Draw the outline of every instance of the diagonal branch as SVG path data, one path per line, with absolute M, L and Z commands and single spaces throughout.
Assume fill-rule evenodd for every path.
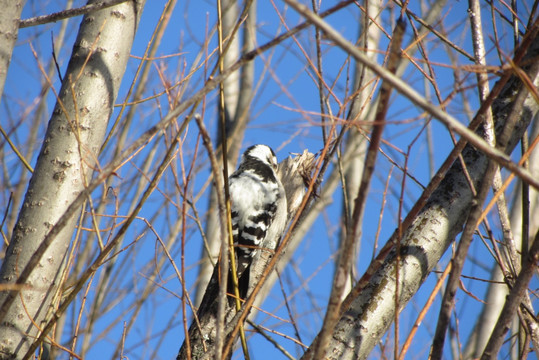
M 399 253 L 393 245 L 395 236 L 389 241 L 385 255 L 371 263 L 373 270 L 369 269 L 345 301 L 345 309 L 336 327 L 327 350 L 333 354 L 338 354 L 339 358 L 366 358 L 393 322 L 395 314 L 402 309 L 416 292 L 458 234 L 461 232 L 470 211 L 474 198 L 461 164 L 457 160 L 451 167 L 428 198 L 418 215 L 410 221 L 410 226 L 404 227 Z M 512 75 L 492 104 L 497 136 L 499 136 L 511 111 L 515 95 L 529 89 L 519 76 Z M 517 120 L 505 150 L 508 154 L 513 150 L 533 118 L 539 112 L 539 106 L 533 94 L 528 93 L 522 107 L 514 108 Z M 475 188 L 479 187 L 487 168 L 490 156 L 469 143 L 461 153 Z M 536 58 L 539 54 L 539 41 L 537 22 L 525 40 L 531 43 L 525 58 L 517 63 Z M 535 85 L 538 80 L 539 62 L 528 62 L 527 66 L 522 68 Z M 395 281 L 395 273 L 399 274 L 398 293 Z M 396 294 L 399 300 L 399 309 L 394 308 Z M 312 359 L 312 353 L 306 353 L 302 359 Z M 475 136 L 484 137 L 484 132 L 481 128 Z M 440 181 L 435 178 L 432 182 Z
M 539 260 L 539 232 L 537 232 L 532 246 L 524 260 L 521 272 L 517 278 L 514 285 L 506 299 L 506 301 L 501 313 L 500 317 L 497 322 L 481 358 L 481 360 L 495 359 L 503 342 L 511 322 L 512 322 L 518 309 L 525 297 L 529 282 L 536 271 Z
M 19 28 L 25 28 L 44 24 L 52 22 L 55 22 L 69 18 L 87 14 L 103 9 L 114 6 L 119 4 L 131 0 L 110 0 L 108 1 L 104 1 L 96 2 L 77 8 L 72 9 L 68 9 L 58 12 L 46 15 L 38 16 L 27 19 L 24 19 L 19 22 Z
M 351 249 L 353 249 L 361 231 L 360 219 L 362 219 L 368 193 L 384 128 L 391 91 L 391 86 L 385 81 L 381 85 L 380 97 L 374 123 L 373 130 L 365 162 L 365 169 L 363 173 L 355 203 L 352 218 L 352 231 L 348 232 L 344 241 L 342 242 L 328 305 L 322 328 L 315 346 L 313 355 L 315 359 L 324 358 L 329 340 L 339 316 L 342 296 L 349 276 L 348 272 L 351 267 L 354 253 Z M 388 69 L 394 74 L 401 57 L 401 45 L 404 34 L 405 24 L 403 20 L 399 19 L 395 28 L 389 51 Z
M 422 96 L 404 81 L 382 67 L 370 59 L 320 17 L 308 9 L 305 5 L 301 4 L 294 0 L 286 0 L 284 1 L 297 11 L 325 33 L 327 37 L 357 60 L 362 63 L 386 81 L 399 92 L 415 104 L 431 114 L 443 123 L 448 129 L 456 132 L 474 146 L 489 157 L 496 161 L 499 165 L 505 167 L 526 182 L 537 189 L 539 189 L 539 181 L 531 174 L 526 170 L 514 163 L 507 154 L 490 146 L 487 142 L 456 119 L 445 112 L 438 106 L 433 105 L 431 102 Z M 537 20 L 532 29 L 537 28 Z

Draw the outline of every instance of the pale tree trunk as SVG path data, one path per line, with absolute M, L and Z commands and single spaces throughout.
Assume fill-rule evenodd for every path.
M 144 1 L 136 2 L 131 1 L 89 14 L 83 18 L 54 111 L 49 123 L 44 141 L 0 272 L 1 285 L 11 290 L 0 293 L 0 358 L 23 358 L 53 311 L 59 304 L 59 290 L 66 278 L 65 260 L 75 228 L 77 216 L 70 218 L 61 232 L 47 244 L 43 244 L 43 240 L 72 202 L 90 181 L 94 169 L 100 168 L 97 159 L 126 65 Z
M 239 11 L 238 12 L 239 5 L 237 1 L 233 0 L 224 0 L 222 3 L 222 17 L 223 37 L 224 43 L 230 42 L 228 49 L 223 57 L 223 62 L 224 68 L 227 68 L 234 64 L 239 57 L 239 32 L 233 33 L 234 26 L 235 26 L 238 19 Z M 239 70 L 233 73 L 223 81 L 223 89 L 225 94 L 224 98 L 225 104 L 225 118 L 231 120 L 235 118 L 236 109 L 238 101 L 239 89 Z
M 467 340 L 465 347 L 464 354 L 464 359 L 472 359 L 480 357 L 482 353 L 504 305 L 506 297 L 509 292 L 508 284 L 503 284 L 504 280 L 504 276 L 499 265 L 495 264 L 490 279 L 492 282 L 487 291 L 485 299 L 485 304 L 470 336 Z M 510 212 L 511 228 L 517 250 L 520 252 L 522 241 L 522 222 L 523 218 L 522 203 L 522 185 L 520 184 L 515 192 L 516 197 Z M 530 187 L 529 200 L 529 207 L 530 219 L 528 236 L 532 238 L 539 229 L 539 192 Z M 533 151 L 529 157 L 530 172 L 539 178 L 539 151 Z M 534 140 L 539 134 L 539 123 L 536 115 L 529 138 Z
M 320 193 L 315 203 L 304 212 L 301 222 L 296 226 L 286 252 L 280 258 L 278 268 L 280 274 L 290 262 L 296 250 L 312 227 L 319 216 L 333 200 L 335 193 L 341 186 L 341 175 L 338 169 L 331 172 L 320 189 Z M 350 128 L 350 134 L 344 147 L 339 161 L 346 178 L 345 184 L 348 201 L 350 205 L 357 196 L 357 186 L 354 190 L 353 184 L 357 185 L 362 174 L 367 143 L 364 138 L 355 128 Z M 347 119 L 352 122 L 357 121 L 372 121 L 377 100 L 367 99 L 372 87 L 366 86 L 352 101 Z M 372 73 L 367 67 L 363 67 L 358 63 L 356 68 L 354 92 L 367 84 Z M 430 6 L 424 21 L 428 23 L 434 22 L 441 12 L 446 2 L 445 0 L 438 0 Z M 277 280 L 277 273 L 273 271 L 254 305 L 260 305 L 264 300 Z M 371 25 L 368 29 L 368 41 L 373 47 L 377 46 L 378 26 Z M 376 19 L 380 10 L 377 3 L 369 2 L 369 17 Z M 413 39 L 406 47 L 409 53 L 417 52 L 417 43 Z M 402 61 L 397 69 L 397 74 L 403 74 L 408 63 Z M 421 36 L 429 30 L 421 28 L 418 35 Z M 364 127 L 366 134 L 370 127 Z M 377 57 L 368 56 L 373 60 Z M 351 287 L 352 277 L 349 277 Z M 342 219 L 346 216 L 343 211 Z M 366 55 L 371 55 L 367 50 Z M 363 75 L 364 79 L 360 80 Z
M 51 89 L 49 82 L 42 81 L 40 95 L 42 100 L 37 108 L 33 113 L 28 140 L 29 145 L 24 154 L 25 159 L 32 158 L 32 155 L 40 144 L 37 139 L 40 126 L 39 124 L 49 118 L 47 107 L 47 102 L 43 101 Z M 28 184 L 28 179 L 31 174 L 31 171 L 24 171 L 16 182 L 16 186 L 13 191 L 11 209 L 18 209 L 23 200 L 26 188 Z M 63 47 L 68 20 L 63 20 L 59 31 L 55 33 L 54 44 L 54 51 L 57 55 Z M 6 237 L 11 238 L 11 232 L 17 220 L 17 212 L 14 211 L 9 213 L 6 219 L 4 231 L 7 230 Z M 57 72 L 53 59 L 51 59 L 46 66 L 47 75 L 51 80 Z M 66 9 L 71 8 L 73 1 L 71 0 L 66 3 Z
M 19 22 L 21 14 L 25 1 L 21 0 L 0 0 L 0 6 L 2 10 L 0 13 L 0 99 L 1 99 L 13 50 L 17 39 L 19 27 Z
M 225 126 L 223 130 L 219 125 L 217 140 L 220 151 L 222 139 L 221 131 L 225 130 L 225 135 L 227 139 L 227 152 L 228 174 L 232 173 L 239 154 L 246 125 L 250 118 L 249 112 L 251 103 L 254 78 L 254 62 L 247 62 L 240 70 L 232 72 L 223 82 Z M 238 21 L 243 21 L 243 34 L 241 52 L 246 53 L 255 48 L 256 39 L 256 1 L 246 2 L 247 17 L 240 19 L 240 15 L 245 15 L 239 9 L 238 1 L 232 0 L 222 1 L 223 11 L 223 16 L 222 20 L 224 47 L 223 64 L 225 70 L 238 60 L 240 52 L 239 31 L 234 32 Z M 197 284 L 195 302 L 198 306 L 201 302 L 209 280 L 212 275 L 213 267 L 217 260 L 221 243 L 221 233 L 219 223 L 219 215 L 215 191 L 212 187 L 210 197 L 205 232 L 208 243 L 201 246 L 201 261 Z M 222 166 L 222 156 L 218 156 L 219 166 Z M 219 110 L 222 105 L 218 102 Z M 220 124 L 221 119 L 217 119 Z
M 343 304 L 341 317 L 330 338 L 326 354 L 328 359 L 365 359 L 387 331 L 395 319 L 395 313 L 404 307 L 416 292 L 458 234 L 462 231 L 474 199 L 467 180 L 464 175 L 461 164 L 457 161 L 452 166 L 409 228 L 405 229 L 400 244 L 399 257 L 394 246 L 380 264 L 375 264 L 372 271 L 368 270 L 366 275 L 352 291 Z M 505 151 L 509 154 L 514 148 L 538 110 L 538 105 L 534 97 L 528 94 L 519 108 L 513 109 L 515 94 L 525 95 L 527 90 L 517 76 L 512 76 L 492 105 L 497 134 L 503 129 L 507 117 L 512 110 L 517 112 L 517 120 Z M 470 176 L 476 189 L 491 184 L 481 184 L 490 159 L 471 145 L 467 145 L 462 154 Z M 528 53 L 529 58 L 539 55 L 539 37 L 534 36 L 534 41 Z M 526 71 L 537 87 L 537 76 L 539 64 L 535 63 Z M 398 309 L 395 300 L 397 271 L 399 275 L 398 290 Z M 311 359 L 313 355 L 313 344 L 302 359 Z M 320 339 L 315 339 L 314 345 Z
M 357 192 L 364 167 L 364 161 L 368 143 L 363 135 L 370 131 L 371 125 L 363 125 L 360 132 L 354 125 L 349 131 L 345 149 L 349 156 L 349 162 L 345 164 L 341 161 L 341 166 L 346 168 L 338 171 L 344 171 L 344 179 L 343 210 L 341 218 L 344 222 L 340 236 L 341 244 L 346 237 L 346 233 L 351 230 L 349 219 L 352 217 L 354 200 L 357 196 Z M 369 68 L 357 61 L 354 77 L 354 85 L 353 90 L 356 94 L 352 101 L 347 119 L 350 123 L 367 122 L 372 122 L 374 113 L 370 110 L 375 108 L 368 105 L 373 99 L 376 86 L 375 75 Z M 377 62 L 378 54 L 370 49 L 374 49 L 378 46 L 381 31 L 370 18 L 376 19 L 381 10 L 381 3 L 374 1 L 367 1 L 366 13 L 361 13 L 361 22 L 358 46 L 365 49 L 365 53 L 372 61 Z M 354 264 L 349 271 L 349 275 L 344 294 L 349 292 L 357 275 L 356 268 Z M 354 257 L 358 259 L 361 241 L 361 237 L 355 242 Z

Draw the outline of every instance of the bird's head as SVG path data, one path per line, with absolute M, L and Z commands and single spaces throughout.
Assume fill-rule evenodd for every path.
M 276 170 L 277 166 L 277 159 L 273 150 L 269 146 L 261 144 L 257 144 L 250 147 L 246 150 L 242 156 L 242 162 L 243 162 L 249 159 L 254 159 L 262 162 L 268 165 L 273 169 Z

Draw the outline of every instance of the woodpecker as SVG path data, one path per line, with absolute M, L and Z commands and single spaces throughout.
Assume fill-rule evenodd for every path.
M 268 146 L 260 144 L 249 147 L 243 154 L 238 168 L 229 178 L 229 190 L 231 205 L 232 232 L 235 249 L 240 298 L 245 298 L 249 287 L 249 277 L 250 265 L 260 248 L 267 248 L 266 240 L 276 245 L 278 239 L 282 234 L 285 228 L 287 217 L 287 207 L 285 190 L 277 175 L 277 161 L 274 151 Z

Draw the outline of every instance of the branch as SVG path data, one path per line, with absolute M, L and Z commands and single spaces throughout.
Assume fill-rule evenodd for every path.
M 537 232 L 534 242 L 526 258 L 521 271 L 511 291 L 507 297 L 502 311 L 481 358 L 481 360 L 495 359 L 504 340 L 506 334 L 510 327 L 510 324 L 513 320 L 517 310 L 524 299 L 528 285 L 532 277 L 535 273 L 539 259 L 539 232 Z
M 433 105 L 430 101 L 422 96 L 404 81 L 373 61 L 328 24 L 319 16 L 311 11 L 305 6 L 294 0 L 286 0 L 284 1 L 325 33 L 327 37 L 358 61 L 362 63 L 369 68 L 383 79 L 396 90 L 406 97 L 415 104 L 425 110 L 443 123 L 448 129 L 456 132 L 483 153 L 494 160 L 501 166 L 505 167 L 530 185 L 539 190 L 539 181 L 525 169 L 511 161 L 510 157 L 506 154 L 492 147 L 483 139 L 438 106 Z
M 2 1 L 1 3 L 3 7 L 0 13 L 0 49 L 3 49 L 0 52 L 0 98 L 2 97 L 3 91 L 12 54 L 18 36 L 17 21 L 20 17 L 24 4 L 24 0 L 10 0 L 8 1 Z
M 76 16 L 83 15 L 99 10 L 107 8 L 130 0 L 110 0 L 108 1 L 104 1 L 92 3 L 79 8 L 69 9 L 47 15 L 43 15 L 34 17 L 27 19 L 21 20 L 19 23 L 19 28 L 24 28 L 54 22 Z
M 341 307 L 341 302 L 353 260 L 355 244 L 361 232 L 361 222 L 373 173 L 385 123 L 391 91 L 391 86 L 383 80 L 371 138 L 365 160 L 365 167 L 354 204 L 352 219 L 352 230 L 348 232 L 340 247 L 340 252 L 327 309 L 319 339 L 316 344 L 314 358 L 324 358 L 333 329 L 338 320 Z M 401 45 L 405 29 L 405 22 L 399 18 L 395 27 L 389 51 L 388 69 L 394 73 L 401 58 Z
M 450 245 L 461 231 L 468 216 L 474 198 L 460 162 L 455 161 L 444 176 L 435 178 L 430 182 L 439 184 L 420 208 L 420 213 L 409 220 L 410 226 L 402 226 L 403 234 L 399 252 L 394 246 L 398 235 L 393 235 L 379 257 L 375 260 L 342 305 L 344 310 L 332 336 L 328 350 L 342 359 L 355 358 L 366 358 L 394 320 L 395 313 L 402 309 L 416 292 Z M 531 90 L 521 78 L 537 82 L 539 67 L 538 62 L 528 62 L 528 66 L 518 70 L 519 75 L 512 75 L 492 104 L 497 136 L 499 135 L 511 111 L 516 110 L 518 114 L 515 128 L 505 149 L 505 153 L 511 153 L 533 118 L 539 111 L 538 105 L 533 94 L 529 92 L 522 107 L 513 109 L 515 94 L 524 89 Z M 490 156 L 469 143 L 461 153 L 474 187 L 478 187 L 484 176 Z M 539 55 L 539 46 L 538 27 L 536 23 L 526 40 L 532 43 L 525 58 L 515 63 L 526 63 L 526 59 L 533 59 Z M 307 352 L 302 359 L 312 359 L 312 352 Z M 399 272 L 398 293 L 394 275 Z M 399 309 L 394 308 L 396 295 L 400 305 Z M 475 136 L 484 136 L 484 132 L 481 128 Z M 430 183 L 427 189 L 431 189 Z
M 455 255 L 452 260 L 452 270 L 448 280 L 444 294 L 438 322 L 431 352 L 430 359 L 441 359 L 446 335 L 454 305 L 456 293 L 460 284 L 460 276 L 476 229 L 481 220 L 481 215 L 483 211 L 483 204 L 487 196 L 488 191 L 496 176 L 501 180 L 501 176 L 495 163 L 490 161 L 479 189 L 462 235 Z M 483 126 L 486 139 L 494 146 L 503 151 L 521 110 L 528 93 L 526 88 L 522 88 L 519 93 L 513 101 L 513 110 L 505 122 L 503 131 L 496 137 L 494 133 L 494 124 L 491 110 L 487 109 L 485 116 L 486 120 Z M 472 32 L 472 37 L 474 41 L 474 52 L 476 56 L 476 63 L 484 65 L 484 47 L 482 38 L 479 3 L 474 0 L 470 0 L 473 16 L 470 16 Z M 478 74 L 480 90 L 481 101 L 485 100 L 488 94 L 488 83 L 484 74 Z

